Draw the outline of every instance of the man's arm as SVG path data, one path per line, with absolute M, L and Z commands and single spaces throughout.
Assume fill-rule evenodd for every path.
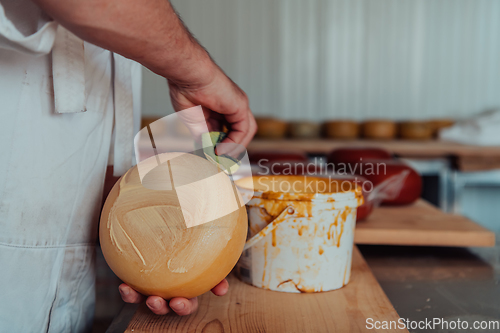
M 248 99 L 244 92 L 226 76 L 184 26 L 167 0 L 33 0 L 49 15 L 76 35 L 91 43 L 134 60 L 167 79 L 173 106 L 178 111 L 197 105 L 202 105 L 210 130 L 219 130 L 222 119 L 230 125 L 230 131 L 224 142 L 232 142 L 246 146 L 256 132 L 256 124 L 248 104 Z M 119 288 L 123 299 L 130 304 L 145 301 L 149 308 L 156 314 L 165 314 L 172 310 L 181 315 L 186 315 L 195 311 L 198 305 L 197 299 L 174 298 L 168 302 L 160 297 L 155 296 L 145 297 L 123 283 Z M 212 292 L 217 295 L 226 294 L 228 287 L 227 281 L 223 280 L 220 284 L 213 288 Z M 218 151 L 219 155 L 230 152 Z
M 89 0 L 85 1 L 75 0 L 34 0 L 38 5 L 53 18 L 82 39 L 91 43 L 139 62 L 157 74 L 165 77 L 180 85 L 188 85 L 202 77 L 207 78 L 211 77 L 215 67 L 208 54 L 196 41 L 185 28 L 168 1 L 164 0 Z M 200 71 L 207 72 L 200 74 L 194 74 Z M 208 82 L 198 82 L 202 84 Z
M 185 27 L 167 0 L 64 0 L 34 0 L 43 10 L 77 36 L 91 43 L 122 55 L 138 62 L 157 74 L 168 79 L 173 106 L 177 111 L 197 105 L 203 105 L 209 125 L 222 115 L 230 126 L 230 132 L 225 142 L 233 142 L 246 146 L 256 132 L 256 124 L 249 107 L 247 95 L 236 85 L 232 82 L 212 60 L 207 52 L 194 38 Z

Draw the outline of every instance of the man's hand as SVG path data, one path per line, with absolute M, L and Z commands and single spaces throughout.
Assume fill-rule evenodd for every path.
M 254 135 L 257 129 L 256 122 L 251 112 L 246 94 L 232 81 L 226 76 L 220 68 L 213 64 L 214 70 L 210 71 L 201 71 L 201 73 L 211 73 L 205 77 L 200 77 L 195 84 L 187 86 L 182 84 L 179 84 L 172 80 L 168 80 L 172 104 L 175 110 L 179 111 L 199 105 L 203 107 L 204 115 L 210 131 L 221 131 L 223 125 L 227 125 L 229 129 L 228 137 L 222 142 L 241 145 L 246 147 Z M 226 148 L 232 147 L 230 145 L 222 146 L 216 153 L 220 155 L 229 153 Z
M 158 315 L 164 315 L 172 311 L 181 316 L 192 314 L 198 309 L 198 302 L 197 298 L 189 299 L 178 297 L 172 299 L 168 301 L 158 296 L 149 296 L 147 298 L 134 290 L 126 284 L 120 284 L 119 289 L 122 299 L 127 303 L 141 303 L 146 299 L 146 304 L 152 312 Z M 227 293 L 228 289 L 228 283 L 225 279 L 212 289 L 212 291 L 216 296 L 221 296 Z

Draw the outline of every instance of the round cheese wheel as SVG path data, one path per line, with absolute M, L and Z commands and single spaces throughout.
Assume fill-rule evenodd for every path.
M 420 121 L 409 121 L 407 122 L 401 122 L 399 125 L 399 134 L 402 139 L 419 140 L 427 140 L 432 138 L 432 130 L 428 123 Z
M 360 127 L 358 123 L 354 121 L 346 120 L 339 120 L 335 121 L 329 121 L 324 123 L 324 132 L 325 136 L 329 138 L 340 139 L 354 139 L 358 137 L 360 132 Z
M 421 177 L 416 170 L 401 160 L 397 159 L 385 160 L 387 159 L 371 159 L 363 161 L 361 168 L 357 169 L 356 173 L 362 176 L 372 182 L 375 187 L 390 177 L 401 173 L 405 171 L 409 172 L 407 177 L 405 179 L 400 192 L 395 198 L 384 200 L 382 203 L 386 205 L 407 205 L 413 203 L 420 197 L 422 190 L 422 181 Z
M 288 125 L 288 133 L 291 138 L 305 139 L 318 137 L 320 133 L 320 128 L 319 124 L 313 122 L 301 121 L 294 122 L 290 122 Z
M 132 288 L 145 295 L 154 295 L 169 299 L 175 297 L 193 298 L 208 291 L 219 283 L 229 273 L 236 263 L 242 251 L 246 239 L 247 227 L 247 214 L 238 192 L 226 174 L 209 161 L 192 154 L 167 153 L 158 155 L 160 161 L 168 161 L 157 166 L 145 175 L 141 184 L 137 165 L 133 167 L 115 184 L 106 201 L 101 215 L 100 228 L 100 243 L 106 261 L 115 274 Z M 173 185 L 170 190 L 157 190 L 146 188 L 147 182 L 154 184 Z M 206 223 L 196 225 L 195 221 L 203 221 L 208 216 L 216 216 L 213 212 L 227 212 L 214 219 L 209 218 Z M 165 175 L 170 175 L 170 181 L 165 181 Z
M 364 138 L 386 140 L 395 138 L 397 133 L 397 126 L 394 121 L 386 120 L 370 120 L 372 121 L 367 121 L 363 123 L 362 130 Z
M 273 118 L 267 117 L 257 117 L 256 120 L 258 128 L 257 131 L 256 136 L 260 138 L 273 139 L 279 139 L 285 137 L 287 129 L 287 123 L 281 120 Z

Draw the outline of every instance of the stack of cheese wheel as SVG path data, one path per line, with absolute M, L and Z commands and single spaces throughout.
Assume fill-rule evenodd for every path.
M 144 295 L 156 295 L 168 299 L 175 297 L 193 298 L 206 292 L 219 283 L 231 270 L 236 263 L 242 251 L 246 239 L 247 227 L 247 216 L 245 207 L 238 192 L 226 174 L 209 161 L 195 155 L 183 153 L 168 153 L 155 156 L 151 160 L 168 161 L 157 166 L 144 176 L 141 183 L 138 167 L 133 167 L 115 184 L 107 199 L 102 212 L 100 226 L 100 241 L 104 256 L 108 264 L 115 274 L 127 284 Z M 197 225 L 197 221 L 207 220 L 207 216 L 220 216 L 205 223 Z M 160 188 L 163 184 L 164 190 L 150 189 L 152 187 Z M 230 212 L 226 214 L 213 215 L 219 212 Z
M 258 125 L 256 136 L 260 138 L 271 139 L 279 139 L 285 137 L 287 130 L 287 123 L 281 120 L 269 117 L 256 117 L 257 127 Z
M 399 134 L 402 139 L 417 140 L 427 140 L 432 138 L 432 130 L 428 123 L 423 121 L 408 121 L 406 122 L 401 122 L 399 125 Z
M 397 126 L 394 121 L 386 120 L 371 120 L 363 123 L 362 128 L 362 132 L 364 137 L 370 139 L 383 140 L 387 140 L 395 138 L 397 133 Z
M 335 121 L 328 121 L 324 123 L 324 132 L 325 136 L 329 138 L 340 139 L 354 139 L 358 137 L 360 130 L 358 122 L 347 120 L 337 120 Z

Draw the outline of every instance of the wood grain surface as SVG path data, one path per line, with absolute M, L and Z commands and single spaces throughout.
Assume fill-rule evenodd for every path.
M 467 145 L 458 143 L 436 140 L 421 141 L 403 140 L 362 140 L 364 139 L 354 140 L 304 139 L 297 140 L 291 139 L 272 140 L 254 139 L 249 143 L 248 150 L 286 150 L 303 151 L 313 153 L 327 153 L 336 148 L 350 146 L 354 147 L 358 146 L 379 147 L 384 148 L 396 154 L 408 156 L 443 156 L 447 155 L 468 156 L 500 157 L 500 147 Z
M 418 158 L 428 158 L 451 157 L 455 158 L 458 169 L 462 171 L 475 171 L 488 170 L 500 168 L 500 146 L 491 147 L 468 145 L 437 140 L 422 141 L 400 140 L 379 141 L 373 140 L 334 140 L 322 139 L 296 140 L 292 139 L 272 140 L 254 139 L 248 146 L 248 151 L 267 150 L 289 151 L 302 152 L 317 154 L 326 154 L 335 149 L 341 147 L 378 147 L 383 148 L 401 157 Z
M 465 217 L 458 215 L 445 213 L 424 200 L 420 199 L 414 205 L 395 207 L 377 207 L 365 221 L 357 222 L 355 237 L 355 244 L 400 245 L 443 246 L 456 246 L 465 247 L 469 246 L 484 247 L 491 247 L 495 245 L 495 233 L 477 224 Z
M 197 312 L 190 316 L 182 317 L 172 314 L 161 316 L 154 315 L 144 305 L 140 306 L 130 322 L 126 332 L 214 332 L 234 332 L 238 333 L 253 332 L 376 332 L 407 332 L 407 330 L 367 330 L 366 319 L 371 317 L 375 320 L 397 321 L 399 317 L 356 247 L 353 252 L 352 276 L 349 284 L 338 290 L 329 292 L 293 294 L 264 290 L 245 284 L 232 275 L 228 277 L 230 284 L 230 289 L 227 295 L 219 298 L 208 292 L 199 298 L 200 306 Z

